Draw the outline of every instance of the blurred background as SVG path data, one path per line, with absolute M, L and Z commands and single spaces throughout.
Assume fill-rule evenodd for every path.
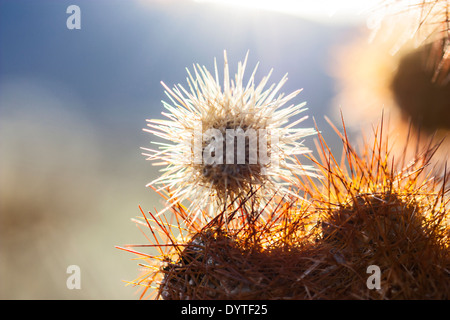
M 255 64 L 260 61 L 257 82 L 274 67 L 271 83 L 278 82 L 286 72 L 289 79 L 282 92 L 289 93 L 299 88 L 304 89 L 295 102 L 307 101 L 309 119 L 302 126 L 314 126 L 315 119 L 327 142 L 340 153 L 340 141 L 323 118 L 328 115 L 339 128 L 340 118 L 334 104 L 338 84 L 335 76 L 337 49 L 366 33 L 366 10 L 374 1 L 285 1 L 95 0 L 42 0 L 36 1 L 0 0 L 0 299 L 137 299 L 136 288 L 125 286 L 124 280 L 133 280 L 139 273 L 132 254 L 113 248 L 118 245 L 146 243 L 146 239 L 130 219 L 140 215 L 139 204 L 146 210 L 162 209 L 161 201 L 146 184 L 158 176 L 158 169 L 145 160 L 139 148 L 148 146 L 153 137 L 143 132 L 147 118 L 160 118 L 163 110 L 161 100 L 166 99 L 160 80 L 170 86 L 186 82 L 186 68 L 198 63 L 212 71 L 215 56 L 221 73 L 223 65 L 223 51 L 227 50 L 232 74 L 236 71 L 237 64 L 249 50 L 248 77 Z M 81 272 L 81 290 L 69 290 L 66 285 L 68 265 L 79 265 Z M 66 25 L 68 5 L 78 5 L 81 10 L 81 30 L 69 30 Z M 315 147 L 310 138 L 306 143 L 311 148 Z

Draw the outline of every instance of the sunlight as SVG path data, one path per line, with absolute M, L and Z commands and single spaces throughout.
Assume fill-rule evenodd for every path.
M 333 0 L 319 0 L 315 1 L 307 0 L 194 0 L 199 3 L 214 3 L 223 5 L 244 7 L 249 8 L 277 12 L 299 16 L 320 21 L 333 23 L 337 22 L 354 23 L 364 21 L 372 8 L 381 1 L 377 0 L 343 0 L 339 1 Z

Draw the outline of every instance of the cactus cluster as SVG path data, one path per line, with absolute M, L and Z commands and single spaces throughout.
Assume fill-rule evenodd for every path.
M 373 26 L 378 36 L 387 30 L 392 40 L 362 54 L 353 50 L 355 57 L 363 57 L 361 67 L 346 55 L 352 66 L 346 64 L 339 74 L 344 77 L 348 97 L 357 105 L 344 103 L 375 125 L 371 134 L 357 149 L 348 137 L 342 115 L 343 133 L 328 121 L 342 140 L 342 157 L 335 156 L 318 129 L 294 128 L 303 118 L 288 124 L 289 118 L 303 111 L 303 104 L 284 107 L 299 91 L 286 96 L 278 93 L 286 79 L 264 90 L 268 77 L 255 86 L 254 72 L 245 86 L 242 80 L 248 57 L 240 64 L 234 81 L 230 80 L 226 54 L 223 87 L 220 86 L 216 63 L 214 77 L 203 67 L 194 67 L 194 75 L 189 74 L 187 91 L 180 85 L 172 90 L 164 86 L 172 104 L 165 103 L 167 120 L 150 120 L 148 131 L 171 142 L 157 150 L 147 149 L 149 158 L 167 165 L 162 176 L 149 185 L 167 202 L 162 212 L 146 212 L 141 208 L 142 217 L 137 221 L 150 244 L 122 246 L 118 248 L 137 254 L 142 275 L 130 283 L 142 288 L 140 297 L 174 300 L 211 299 L 450 299 L 450 251 L 449 176 L 445 162 L 448 145 L 439 140 L 448 135 L 450 49 L 449 0 L 433 1 L 382 1 Z M 243 135 L 244 152 L 209 133 L 211 129 L 227 138 L 228 130 L 278 130 L 278 135 L 267 144 L 252 144 L 251 135 Z M 266 152 L 277 166 L 251 162 L 253 151 L 257 155 Z M 309 151 L 300 139 L 317 133 L 315 154 Z M 385 105 L 391 122 L 397 130 L 389 131 L 383 112 L 369 105 L 369 100 L 378 107 Z M 405 26 L 404 34 L 392 32 L 392 26 Z M 306 166 L 297 156 L 307 157 L 312 166 Z M 209 156 L 208 161 L 198 161 L 196 154 Z M 193 144 L 197 133 L 207 137 Z M 377 270 L 375 285 L 372 281 L 371 270 Z M 382 120 L 373 122 L 369 110 Z M 352 120 L 363 123 L 355 111 Z M 365 82 L 369 89 L 359 90 Z M 217 146 L 228 154 L 218 153 Z M 394 132 L 398 139 L 394 144 Z

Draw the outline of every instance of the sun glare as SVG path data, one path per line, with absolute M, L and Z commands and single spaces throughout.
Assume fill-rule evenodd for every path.
M 324 22 L 337 22 L 354 23 L 364 21 L 370 11 L 380 0 L 343 0 L 339 1 L 331 0 L 319 0 L 315 1 L 307 0 L 194 0 L 199 3 L 214 3 L 223 5 L 244 7 L 249 8 L 277 12 L 299 16 Z

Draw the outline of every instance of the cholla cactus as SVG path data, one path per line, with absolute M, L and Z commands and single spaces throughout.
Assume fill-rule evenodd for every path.
M 428 144 L 426 148 L 418 148 L 413 144 L 405 144 L 404 151 L 410 148 L 415 149 L 415 158 L 410 162 L 401 157 L 397 158 L 390 154 L 391 143 L 383 130 L 383 121 L 375 131 L 372 145 L 365 141 L 362 149 L 357 152 L 344 133 L 341 137 L 344 143 L 344 161 L 338 162 L 332 157 L 325 141 L 321 139 L 321 153 L 317 165 L 322 168 L 325 177 L 320 193 L 313 192 L 317 210 L 322 211 L 321 220 L 322 233 L 320 243 L 331 248 L 329 252 L 336 263 L 330 270 L 331 275 L 327 282 L 332 293 L 330 298 L 382 299 L 448 299 L 450 295 L 449 275 L 450 259 L 450 226 L 449 202 L 447 181 L 449 176 L 444 166 L 442 178 L 434 177 L 430 162 L 439 145 Z M 368 266 L 377 266 L 381 269 L 380 289 L 369 291 L 363 279 L 367 279 L 367 270 Z
M 258 85 L 255 84 L 256 67 L 247 84 L 243 84 L 247 58 L 239 66 L 234 81 L 230 78 L 227 57 L 225 53 L 224 79 L 221 86 L 215 62 L 215 77 L 204 67 L 194 66 L 194 74 L 189 73 L 187 90 L 181 84 L 172 89 L 163 84 L 172 104 L 164 102 L 164 106 L 169 112 L 164 114 L 168 120 L 148 120 L 148 129 L 144 130 L 169 141 L 160 145 L 160 150 L 146 149 L 148 158 L 166 166 L 163 174 L 148 185 L 161 186 L 158 190 L 170 190 L 170 199 L 173 203 L 181 203 L 188 199 L 191 203 L 189 209 L 194 216 L 205 216 L 201 211 L 212 205 L 211 214 L 209 218 L 213 218 L 219 209 L 225 208 L 237 198 L 244 198 L 247 193 L 256 192 L 261 205 L 265 206 L 274 195 L 282 196 L 295 194 L 290 191 L 295 175 L 300 174 L 313 174 L 313 169 L 300 164 L 295 156 L 310 152 L 302 143 L 301 139 L 315 133 L 315 129 L 295 128 L 305 117 L 288 124 L 290 118 L 306 110 L 303 104 L 284 106 L 300 92 L 300 89 L 286 96 L 278 93 L 287 79 L 286 76 L 276 85 L 265 88 L 270 75 L 264 77 Z
M 169 120 L 149 120 L 149 132 L 172 142 L 157 150 L 148 150 L 149 159 L 162 161 L 168 165 L 164 174 L 150 185 L 169 203 L 164 212 L 146 213 L 142 210 L 142 220 L 134 220 L 142 227 L 151 244 L 125 246 L 119 248 L 134 253 L 141 261 L 142 273 L 132 284 L 143 287 L 141 298 L 179 299 L 450 299 L 450 254 L 449 175 L 445 166 L 438 167 L 431 161 L 439 146 L 413 139 L 414 132 L 405 136 L 403 153 L 391 153 L 392 142 L 382 119 L 371 140 L 363 141 L 363 148 L 357 151 L 347 137 L 345 126 L 343 135 L 337 131 L 343 142 L 342 161 L 336 160 L 320 133 L 318 143 L 318 157 L 311 157 L 315 168 L 305 168 L 294 155 L 309 152 L 298 140 L 317 131 L 310 129 L 293 129 L 302 119 L 288 125 L 286 120 L 302 111 L 302 105 L 280 108 L 299 93 L 275 97 L 286 79 L 264 91 L 267 77 L 258 85 L 254 85 L 255 69 L 247 85 L 242 84 L 247 59 L 239 66 L 235 81 L 230 80 L 226 55 L 223 90 L 219 84 L 217 66 L 214 78 L 204 67 L 194 67 L 194 76 L 189 73 L 189 91 L 179 85 L 172 90 L 165 86 L 173 105 L 165 103 Z M 422 46 L 415 54 L 402 56 L 388 67 L 388 83 L 395 89 L 397 79 L 403 87 L 402 66 L 417 54 L 426 62 L 431 62 L 431 68 L 419 69 L 427 72 L 421 85 L 443 86 L 444 102 L 448 77 L 449 21 L 447 0 L 417 2 L 422 14 L 416 27 L 428 26 L 429 42 L 419 39 Z M 272 138 L 266 146 L 267 154 L 280 164 L 275 167 L 253 162 L 250 136 L 241 140 L 247 149 L 242 153 L 224 139 L 230 131 L 237 131 L 279 129 L 277 144 Z M 381 102 L 400 103 L 398 92 L 392 92 L 387 96 L 375 94 Z M 376 288 L 369 286 L 368 273 L 375 266 L 380 272 Z M 207 155 L 208 162 L 197 162 L 196 154 Z M 440 20 L 437 36 L 433 21 Z M 437 96 L 433 91 L 426 102 L 431 102 Z M 401 38 L 395 45 L 405 48 Z M 359 101 L 358 107 L 370 99 L 366 98 Z M 186 200 L 192 201 L 190 206 L 181 205 Z M 407 108 L 415 107 L 410 101 L 405 104 Z M 445 9 L 444 14 L 435 8 L 439 6 Z M 158 252 L 143 252 L 148 247 Z M 202 138 L 195 140 L 197 131 Z M 409 29 L 409 36 L 417 33 Z M 259 143 L 256 154 L 261 152 Z M 226 162 L 231 155 L 232 163 Z
M 396 163 L 389 155 L 389 145 L 381 126 L 375 135 L 373 146 L 366 143 L 360 153 L 356 152 L 345 134 L 341 135 L 344 145 L 342 162 L 335 160 L 323 138 L 319 135 L 319 157 L 315 161 L 324 176 L 321 183 L 302 175 L 296 184 L 304 189 L 310 202 L 281 201 L 274 209 L 265 209 L 265 219 L 260 218 L 264 212 L 251 205 L 255 198 L 251 194 L 246 197 L 247 205 L 240 204 L 229 217 L 228 223 L 224 223 L 218 216 L 205 225 L 198 221 L 190 222 L 189 213 L 181 206 L 172 206 L 171 221 L 167 215 L 158 216 L 142 212 L 145 221 L 139 222 L 148 229 L 152 243 L 141 248 L 151 246 L 158 250 L 158 255 L 151 255 L 129 246 L 121 248 L 134 253 L 142 260 L 143 274 L 132 283 L 143 287 L 141 297 L 171 299 L 450 299 L 449 270 L 450 266 L 449 237 L 448 189 L 443 181 L 435 180 L 426 170 L 435 149 L 431 146 L 417 153 L 416 161 L 404 164 L 401 158 Z M 368 271 L 369 266 L 377 266 L 381 270 L 379 290 L 367 287 Z

